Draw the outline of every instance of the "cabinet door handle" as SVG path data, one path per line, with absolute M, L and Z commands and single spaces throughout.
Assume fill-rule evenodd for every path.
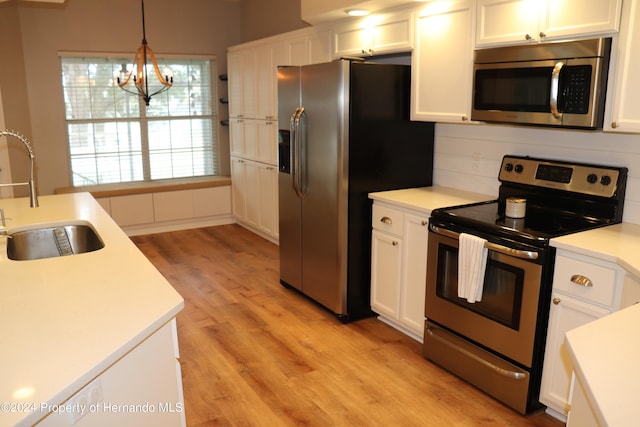
M 428 225 L 428 221 L 426 220 L 422 220 L 421 223 L 422 226 L 424 226 Z
M 392 224 L 392 222 L 391 218 L 385 216 L 381 218 L 380 221 L 381 222 L 385 224 Z
M 581 286 L 587 287 L 591 287 L 593 286 L 593 282 L 588 278 L 582 275 L 573 275 L 570 280 L 574 283 Z
M 392 243 L 393 246 L 397 246 L 398 245 L 398 241 L 393 240 Z
M 560 304 L 561 300 L 560 298 L 553 298 L 553 300 L 552 301 L 554 305 L 556 305 Z

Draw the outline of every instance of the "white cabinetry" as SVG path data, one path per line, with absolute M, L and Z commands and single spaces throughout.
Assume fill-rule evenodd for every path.
M 637 71 L 640 67 L 640 6 L 638 0 L 624 0 L 621 27 L 617 55 L 612 55 L 609 77 L 610 83 L 607 96 L 607 103 L 604 130 L 607 131 L 640 133 L 640 88 L 640 81 L 637 77 Z
M 82 416 L 79 412 L 56 411 L 50 414 L 37 425 L 47 427 L 78 426 L 140 426 L 144 425 L 167 426 L 186 426 L 181 374 L 181 369 L 177 359 L 179 357 L 175 324 L 175 318 L 145 340 L 139 345 L 86 386 L 72 396 L 62 404 L 74 409 L 82 405 L 87 408 Z M 141 408 L 136 411 L 129 408 Z
M 230 144 L 233 206 L 233 214 L 237 221 L 273 241 L 278 238 L 277 191 L 277 145 L 278 139 L 277 108 L 277 67 L 281 65 L 303 65 L 316 62 L 325 62 L 331 60 L 331 31 L 327 29 L 313 28 L 297 31 L 230 48 L 228 56 Z
M 337 28 L 334 33 L 334 57 L 372 55 L 395 52 L 407 51 L 411 49 L 413 37 L 413 22 L 410 11 L 396 13 L 365 18 L 358 21 Z
M 510 44 L 527 43 L 573 37 L 579 37 L 618 32 L 622 5 L 622 0 L 477 0 L 477 14 L 476 43 L 477 47 L 500 44 Z
M 570 330 L 632 304 L 638 301 L 639 287 L 626 278 L 624 270 L 614 264 L 558 249 L 554 274 L 552 302 L 550 312 L 540 397 L 540 401 L 548 406 L 548 412 L 559 418 L 566 417 L 569 409 L 569 395 L 573 366 L 565 342 L 565 333 Z
M 241 224 L 246 225 L 268 238 L 278 237 L 277 168 L 275 166 L 231 156 L 232 198 L 232 207 L 234 216 Z
M 416 39 L 412 59 L 412 77 L 411 120 L 460 123 L 469 121 L 471 109 L 472 75 L 473 63 L 473 1 L 436 2 L 431 3 L 416 12 Z
M 373 205 L 372 220 L 371 301 L 372 310 L 379 314 L 379 319 L 402 331 L 422 343 L 423 339 L 427 252 L 427 226 L 429 214 L 397 208 L 375 201 Z

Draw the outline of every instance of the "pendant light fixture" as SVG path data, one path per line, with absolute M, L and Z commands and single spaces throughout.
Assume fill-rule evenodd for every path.
M 142 44 L 136 51 L 133 61 L 133 65 L 127 76 L 127 70 L 124 68 L 117 73 L 116 78 L 119 87 L 126 91 L 140 96 L 144 101 L 146 106 L 148 106 L 152 96 L 166 91 L 173 86 L 173 76 L 171 71 L 167 67 L 161 72 L 152 49 L 147 45 L 145 26 L 144 1 L 141 0 L 142 12 L 142 34 L 143 32 Z M 150 93 L 148 76 L 151 66 L 160 84 L 160 87 L 156 92 Z M 136 89 L 131 88 L 132 84 Z

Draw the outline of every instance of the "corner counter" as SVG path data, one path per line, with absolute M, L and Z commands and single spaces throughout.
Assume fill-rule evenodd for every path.
M 6 238 L 0 237 L 0 334 L 3 349 L 0 353 L 0 425 L 32 425 L 55 412 L 57 408 L 89 383 L 111 369 L 159 330 L 168 330 L 175 341 L 175 317 L 184 306 L 184 300 L 137 248 L 88 192 L 40 197 L 40 208 L 29 208 L 28 199 L 0 199 L 0 207 L 4 208 L 8 232 L 65 222 L 86 221 L 93 225 L 103 241 L 105 247 L 97 251 L 70 256 L 17 262 L 6 257 Z M 104 400 L 109 399 L 105 383 Z M 180 381 L 178 395 L 183 396 Z M 69 414 L 64 414 L 68 424 Z M 177 341 L 174 350 L 177 357 Z
M 415 188 L 370 193 L 369 198 L 373 200 L 388 203 L 400 208 L 411 209 L 429 215 L 434 209 L 471 203 L 497 199 L 497 197 L 489 195 L 471 192 L 447 187 L 438 186 Z
M 623 223 L 568 235 L 552 239 L 550 244 L 555 247 L 617 264 L 631 274 L 640 280 L 640 224 Z
M 640 370 L 637 365 L 640 357 L 640 304 L 636 304 L 570 331 L 566 335 L 567 346 L 574 365 L 573 394 L 571 410 L 568 419 L 568 426 L 636 426 L 638 422 L 638 396 L 640 396 Z
M 610 264 L 612 269 L 619 269 L 624 277 L 615 299 L 621 302 L 621 309 L 566 332 L 564 339 L 573 367 L 571 403 L 567 421 L 569 426 L 605 425 L 626 426 L 637 425 L 637 398 L 640 393 L 640 371 L 637 366 L 640 355 L 640 240 L 640 225 L 623 223 L 551 239 L 551 244 L 559 251 L 581 257 L 587 262 Z M 593 282 L 594 291 L 600 285 L 608 285 Z

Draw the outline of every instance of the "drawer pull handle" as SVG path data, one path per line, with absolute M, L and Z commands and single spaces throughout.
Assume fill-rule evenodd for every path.
M 588 278 L 584 276 L 580 275 L 573 275 L 571 278 L 571 282 L 572 282 L 578 285 L 586 287 L 591 287 L 593 286 L 593 282 Z
M 394 246 L 397 246 L 398 245 L 398 241 L 394 241 L 396 240 L 392 241 L 392 245 Z
M 559 298 L 553 298 L 552 302 L 553 302 L 554 305 L 559 305 L 561 301 L 561 299 Z
M 428 225 L 428 221 L 426 220 L 422 220 L 421 223 L 422 226 L 424 226 Z
M 381 218 L 380 221 L 381 222 L 385 224 L 392 224 L 392 222 L 391 218 L 385 216 Z

